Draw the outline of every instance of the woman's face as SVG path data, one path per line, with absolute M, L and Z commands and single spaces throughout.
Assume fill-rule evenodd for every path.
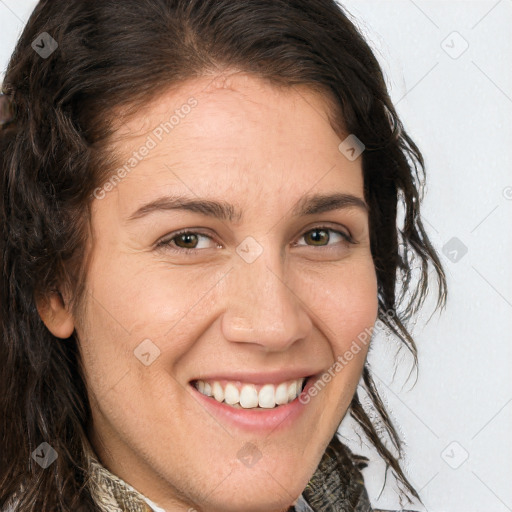
M 377 313 L 377 286 L 369 239 L 368 214 L 364 206 L 361 158 L 351 161 L 337 148 L 341 141 L 329 124 L 323 97 L 305 88 L 281 89 L 241 72 L 224 81 L 205 78 L 193 80 L 155 100 L 119 128 L 113 144 L 125 167 L 109 185 L 95 191 L 92 209 L 92 262 L 88 273 L 85 315 L 75 320 L 92 408 L 89 435 L 102 463 L 166 510 L 251 511 L 285 511 L 302 492 L 348 407 L 361 374 L 368 347 L 353 348 L 358 335 L 374 325 Z M 308 390 L 330 368 L 332 379 L 311 395 Z M 307 401 L 294 398 L 302 379 L 307 379 Z M 349 350 L 354 358 L 336 370 L 333 364 Z

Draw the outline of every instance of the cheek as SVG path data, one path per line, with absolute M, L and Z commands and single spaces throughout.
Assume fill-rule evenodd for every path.
M 164 359 L 169 371 L 203 329 L 201 318 L 205 319 L 214 307 L 211 291 L 226 272 L 209 268 L 201 270 L 175 266 L 157 261 L 147 265 L 134 264 L 135 258 L 131 255 L 122 256 L 115 261 L 104 254 L 98 254 L 97 263 L 92 265 L 89 273 L 87 309 L 84 323 L 77 328 L 86 369 L 95 374 L 96 385 L 107 388 L 122 377 L 127 370 L 139 372 L 146 367 L 136 357 L 138 347 L 147 345 L 154 354 L 159 353 L 165 357 L 156 359 L 160 364 Z M 172 339 L 172 343 L 165 342 Z
M 305 273 L 302 282 L 303 293 L 307 293 L 307 304 L 314 314 L 312 316 L 317 322 L 324 335 L 329 340 L 334 356 L 346 351 L 350 346 L 352 342 L 374 325 L 378 312 L 377 282 L 373 261 L 369 258 L 354 265 L 339 266 L 321 274 Z
M 318 425 L 323 424 L 327 432 L 334 432 L 344 417 L 360 380 L 371 338 L 371 331 L 377 318 L 378 310 L 377 284 L 373 261 L 365 258 L 349 265 L 339 265 L 322 274 L 307 274 L 302 282 L 304 292 L 308 290 L 307 301 L 316 324 L 322 332 L 329 350 L 331 364 L 319 377 L 306 392 L 303 401 L 319 408 Z

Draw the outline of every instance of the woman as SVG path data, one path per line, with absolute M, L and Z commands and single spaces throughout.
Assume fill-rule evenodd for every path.
M 372 511 L 360 470 L 366 463 L 341 443 L 335 432 L 349 411 L 392 471 L 410 502 L 419 496 L 400 468 L 401 443 L 375 388 L 366 358 L 374 326 L 385 326 L 417 356 L 405 322 L 422 304 L 427 292 L 429 263 L 434 267 L 438 282 L 438 307 L 445 301 L 445 277 L 418 215 L 424 167 L 421 154 L 402 127 L 388 95 L 381 70 L 368 45 L 334 0 L 90 0 L 55 0 L 39 2 L 18 43 L 5 75 L 1 139 L 2 199 L 2 361 L 0 508 L 23 511 L 193 511 Z M 380 438 L 355 390 L 361 381 L 389 438 Z M 409 279 L 412 264 L 421 269 L 419 282 Z

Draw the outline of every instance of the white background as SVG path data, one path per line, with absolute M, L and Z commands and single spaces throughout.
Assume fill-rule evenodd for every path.
M 414 330 L 419 350 L 420 366 L 416 383 L 415 374 L 407 381 L 412 359 L 403 351 L 396 357 L 396 342 L 379 336 L 369 356 L 379 388 L 405 442 L 405 467 L 408 475 L 421 494 L 425 507 L 411 507 L 432 512 L 504 512 L 512 510 L 512 389 L 511 368 L 512 280 L 511 251 L 512 177 L 511 167 L 512 59 L 512 0 L 471 1 L 399 0 L 347 0 L 343 3 L 368 39 L 384 68 L 392 97 L 407 129 L 426 157 L 428 184 L 422 217 L 445 266 L 449 284 L 449 298 L 446 310 L 426 324 L 427 311 L 419 318 Z M 0 79 L 14 44 L 35 2 L 30 0 L 0 0 Z M 391 485 L 379 496 L 384 477 L 383 465 L 364 446 L 351 440 L 349 444 L 373 459 L 364 476 L 373 502 L 384 507 L 397 507 L 397 500 Z M 342 433 L 350 431 L 350 422 L 343 422 Z

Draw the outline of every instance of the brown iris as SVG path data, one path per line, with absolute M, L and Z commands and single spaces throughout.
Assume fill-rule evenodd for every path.
M 324 239 L 327 244 L 329 241 L 329 235 L 328 230 L 320 229 L 313 229 L 305 234 L 304 237 L 307 242 L 308 236 L 313 243 L 313 245 L 325 245 L 317 242 L 322 242 L 322 238 Z
M 185 245 L 186 244 L 191 244 L 195 245 L 192 247 L 188 246 L 182 247 L 184 248 L 193 249 L 197 243 L 198 241 L 198 237 L 196 234 L 190 233 L 184 233 L 179 235 L 175 238 L 176 242 L 174 243 L 180 247 L 181 247 L 178 243 L 178 241 L 183 241 Z

